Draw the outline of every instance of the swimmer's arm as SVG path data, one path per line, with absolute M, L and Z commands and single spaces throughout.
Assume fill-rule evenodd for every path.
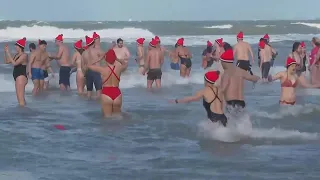
M 125 56 L 124 60 L 128 61 L 128 59 L 129 59 L 131 55 L 127 47 L 124 48 L 126 48 L 125 55 L 126 53 L 126 58 Z
M 141 60 L 143 57 L 143 53 L 141 48 L 138 49 L 137 57 L 138 59 L 136 60 Z
M 56 55 L 49 55 L 50 60 L 51 59 L 55 59 L 60 60 L 62 56 L 63 52 L 63 48 L 61 47 L 59 47 L 58 52 Z
M 304 77 L 305 76 L 301 76 L 298 78 L 298 82 L 301 87 L 306 88 L 320 88 L 320 84 L 309 84 Z
M 102 74 L 103 72 L 104 70 L 105 72 L 104 68 L 100 67 L 102 66 L 94 65 L 89 65 L 88 68 L 89 69 L 91 70 Z
M 145 61 L 144 68 L 144 72 L 149 68 L 150 60 L 150 53 L 147 54 L 147 59 Z
M 271 46 L 272 54 L 273 54 L 277 55 L 277 51 L 273 48 Z
M 191 102 L 198 101 L 202 98 L 204 93 L 204 89 L 202 90 L 201 90 L 197 92 L 192 96 L 185 97 L 181 99 L 176 99 L 176 101 L 174 102 L 179 103 L 187 103 Z
M 320 55 L 320 51 L 318 51 L 315 57 L 314 63 L 312 64 L 314 64 L 319 61 Z
M 33 52 L 29 57 L 28 70 L 29 73 L 31 73 L 32 64 L 33 64 L 35 60 L 35 56 Z
M 26 56 L 28 55 L 24 53 L 23 55 L 22 55 L 15 61 L 12 60 L 11 64 L 15 66 L 23 63 L 23 61 L 25 61 L 28 57 Z
M 49 57 L 46 61 L 46 68 L 48 71 L 49 72 L 52 74 L 54 74 L 53 69 L 51 67 L 50 61 Z
M 254 63 L 254 55 L 252 49 L 252 48 L 248 43 L 249 49 L 249 51 L 251 56 L 252 64 Z
M 271 77 L 272 78 L 268 80 L 271 81 L 269 82 L 279 80 L 282 76 L 282 74 L 284 73 L 280 72 L 275 75 Z
M 262 65 L 263 61 L 264 63 L 264 50 L 261 49 L 259 53 L 260 59 L 260 64 L 259 66 L 261 69 Z
M 72 57 L 72 65 L 75 66 L 76 66 L 76 61 L 77 57 L 75 52 Z
M 5 51 L 6 61 L 7 64 L 12 64 L 13 60 L 11 53 L 9 51 Z
M 260 78 L 260 77 L 255 75 L 251 75 L 250 73 L 246 71 L 242 71 L 242 75 L 244 75 L 242 77 L 246 80 L 253 82 L 257 82 Z

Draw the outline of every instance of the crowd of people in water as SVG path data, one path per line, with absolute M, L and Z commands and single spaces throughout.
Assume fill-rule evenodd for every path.
M 280 80 L 281 87 L 280 104 L 294 105 L 296 101 L 296 89 L 298 85 L 306 88 L 320 88 L 320 50 L 320 38 L 313 38 L 311 42 L 313 47 L 309 56 L 308 67 L 306 67 L 307 57 L 305 42 L 294 42 L 291 53 L 287 57 L 285 65 L 286 69 L 274 75 L 269 75 L 269 70 L 273 65 L 278 53 L 270 44 L 270 39 L 268 34 L 261 38 L 258 44 L 258 63 L 261 73 L 261 77 L 253 74 L 250 66 L 255 63 L 253 51 L 250 44 L 244 41 L 244 32 L 239 32 L 236 37 L 237 42 L 233 47 L 221 38 L 213 42 L 207 40 L 207 46 L 202 55 L 202 67 L 205 71 L 204 78 L 205 87 L 198 91 L 194 95 L 179 99 L 171 100 L 172 103 L 186 103 L 203 99 L 203 105 L 209 119 L 213 122 L 219 122 L 225 127 L 228 121 L 225 112 L 230 112 L 234 109 L 238 112 L 244 109 L 246 105 L 244 94 L 244 81 L 258 82 L 265 83 Z M 51 64 L 51 60 L 57 60 L 59 67 L 59 84 L 62 91 L 70 90 L 70 74 L 76 72 L 77 94 L 100 100 L 103 115 L 107 117 L 121 112 L 122 102 L 122 95 L 119 86 L 121 74 L 127 69 L 129 60 L 131 56 L 129 51 L 120 37 L 106 52 L 101 48 L 100 37 L 95 31 L 91 37 L 85 35 L 85 46 L 81 39 L 74 43 L 74 54 L 70 55 L 69 47 L 64 43 L 63 34 L 58 35 L 55 39 L 57 53 L 50 53 L 46 51 L 47 42 L 39 39 L 37 47 L 33 42 L 29 44 L 30 54 L 25 53 L 26 43 L 26 37 L 15 42 L 16 55 L 12 56 L 7 44 L 5 48 L 5 63 L 14 65 L 13 74 L 18 102 L 20 106 L 25 106 L 25 87 L 30 77 L 34 85 L 32 93 L 35 96 L 48 88 L 49 81 L 54 74 Z M 192 55 L 188 47 L 184 45 L 184 38 L 178 39 L 173 50 L 168 50 L 161 44 L 160 37 L 156 36 L 147 44 L 149 48 L 145 49 L 145 38 L 137 38 L 137 44 L 136 61 L 139 73 L 143 75 L 147 74 L 147 88 L 151 89 L 154 81 L 156 88 L 161 88 L 162 67 L 166 55 L 171 59 L 170 66 L 172 70 L 180 71 L 180 76 L 186 78 L 190 76 L 192 65 Z M 307 68 L 310 72 L 311 81 L 307 81 L 306 74 Z M 91 95 L 95 87 L 96 96 Z M 211 68 L 215 62 L 217 68 Z

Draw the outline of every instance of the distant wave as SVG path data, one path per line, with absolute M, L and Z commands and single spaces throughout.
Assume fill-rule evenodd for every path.
M 318 23 L 309 23 L 301 22 L 298 22 L 294 23 L 290 23 L 293 25 L 302 25 L 306 26 L 320 29 L 320 24 Z
M 277 25 L 256 25 L 256 27 L 262 28 L 269 27 L 275 27 Z
M 227 25 L 222 25 L 210 26 L 206 26 L 203 28 L 214 29 L 230 29 L 234 26 L 230 24 L 225 24 Z
M 146 44 L 153 38 L 155 34 L 147 29 L 136 28 L 132 27 L 124 28 L 109 28 L 97 30 L 86 30 L 78 28 L 79 29 L 65 28 L 60 28 L 52 26 L 44 25 L 34 25 L 32 26 L 8 27 L 4 29 L 0 29 L 0 42 L 14 41 L 23 37 L 26 37 L 28 42 L 35 41 L 40 38 L 49 41 L 53 41 L 55 37 L 59 34 L 64 34 L 65 42 L 73 42 L 78 39 L 83 39 L 87 35 L 91 35 L 95 31 L 100 35 L 102 42 L 110 42 L 119 38 L 123 38 L 125 41 L 125 43 L 135 43 L 136 39 L 140 37 L 146 38 Z M 234 35 L 200 35 L 198 36 L 191 35 L 187 36 L 183 36 L 185 40 L 185 44 L 188 46 L 205 46 L 207 40 L 213 41 L 218 38 L 224 38 L 225 41 L 232 44 L 236 43 L 236 38 L 234 38 Z M 271 35 L 272 42 L 277 42 L 291 40 L 307 40 L 312 38 L 315 34 L 286 34 L 282 35 Z M 174 45 L 176 42 L 182 35 L 176 34 L 178 35 L 160 36 L 162 45 Z M 263 34 L 259 35 L 248 35 L 245 37 L 246 41 L 252 44 L 256 44 Z

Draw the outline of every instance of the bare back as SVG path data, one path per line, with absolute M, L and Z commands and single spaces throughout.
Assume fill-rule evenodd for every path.
M 249 62 L 249 56 L 251 49 L 250 45 L 246 42 L 242 41 L 239 41 L 234 47 L 234 53 L 237 60 L 248 60 Z
M 203 95 L 206 102 L 212 102 L 210 106 L 211 113 L 212 112 L 214 112 L 218 114 L 224 114 L 223 109 L 224 106 L 223 105 L 224 99 L 222 91 L 218 88 L 215 91 L 214 89 L 209 87 L 205 87 Z
M 152 49 L 148 51 L 148 54 L 147 58 L 149 69 L 157 69 L 161 68 L 161 64 L 163 63 L 162 60 L 162 53 L 160 49 L 158 48 L 152 48 Z
M 118 62 L 116 62 L 112 65 L 107 65 L 103 67 L 104 69 L 105 70 L 99 73 L 101 73 L 103 85 L 101 86 L 108 87 L 119 87 L 120 81 L 120 77 L 123 69 L 122 65 Z
M 32 55 L 34 58 L 32 62 L 31 63 L 31 67 L 34 68 L 42 68 L 45 64 L 46 61 L 48 57 L 48 53 L 44 52 L 40 52 L 42 51 L 39 49 L 38 49 L 34 51 Z
M 270 62 L 272 58 L 272 53 L 273 55 L 272 50 L 272 49 L 269 45 L 265 45 L 264 50 L 263 57 L 262 58 L 264 62 Z
M 137 55 L 136 59 L 138 64 L 140 65 L 144 65 L 145 61 L 144 63 L 145 59 L 144 61 L 145 57 L 145 53 L 144 48 L 143 46 L 138 46 L 137 49 Z

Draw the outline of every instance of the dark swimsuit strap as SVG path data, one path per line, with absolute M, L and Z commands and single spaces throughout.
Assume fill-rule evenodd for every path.
M 212 87 L 209 86 L 210 90 L 211 89 L 215 96 L 214 98 L 210 103 L 210 104 L 213 103 L 217 98 L 220 102 L 221 104 L 222 102 L 218 96 L 218 89 L 216 94 Z

